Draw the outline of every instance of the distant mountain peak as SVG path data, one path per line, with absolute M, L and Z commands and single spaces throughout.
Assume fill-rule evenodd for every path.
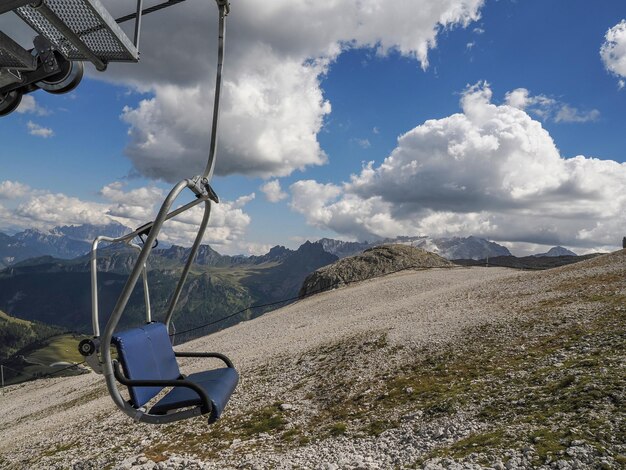
M 548 252 L 534 255 L 534 256 L 538 257 L 545 256 L 549 257 L 568 256 L 579 256 L 574 252 L 561 246 L 556 246 L 551 248 Z

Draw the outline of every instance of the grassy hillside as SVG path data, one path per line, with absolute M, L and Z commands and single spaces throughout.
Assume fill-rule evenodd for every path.
M 78 353 L 78 343 L 86 336 L 81 336 L 66 334 L 34 340 L 9 358 L 3 361 L 5 384 L 13 384 L 51 375 L 58 376 L 75 375 L 84 372 L 79 368 L 68 367 L 72 364 L 81 363 L 85 359 Z
M 10 316 L 0 310 L 0 360 L 3 361 L 19 350 L 31 343 L 38 341 L 56 334 L 60 333 L 60 329 L 48 325 L 27 321 Z

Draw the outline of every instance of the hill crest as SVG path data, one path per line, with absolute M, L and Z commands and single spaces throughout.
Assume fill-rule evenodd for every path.
M 370 279 L 407 269 L 416 269 L 440 267 L 452 267 L 453 263 L 436 254 L 411 246 L 399 244 L 383 245 L 367 249 L 363 253 L 342 259 L 330 265 L 321 268 L 307 276 L 299 292 L 299 297 L 304 297 L 336 287 L 354 282 Z

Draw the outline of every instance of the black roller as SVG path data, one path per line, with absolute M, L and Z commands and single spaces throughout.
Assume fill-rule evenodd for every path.
M 61 70 L 58 73 L 48 77 L 44 80 L 37 82 L 36 85 L 49 93 L 56 94 L 61 94 L 69 92 L 78 86 L 82 79 L 84 71 L 83 63 L 79 61 L 69 61 L 56 51 L 55 55 Z
M 9 114 L 14 111 L 18 107 L 21 102 L 22 98 L 22 93 L 16 89 L 5 94 L 4 95 L 0 94 L 0 116 L 4 116 Z
M 83 339 L 79 344 L 78 349 L 81 355 L 82 355 L 86 357 L 92 355 L 96 350 L 96 346 L 93 340 L 91 339 Z

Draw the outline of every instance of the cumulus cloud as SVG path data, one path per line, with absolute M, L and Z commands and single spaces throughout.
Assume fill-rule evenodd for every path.
M 563 105 L 558 111 L 554 119 L 556 123 L 557 122 L 580 122 L 580 123 L 593 121 L 597 121 L 601 113 L 596 109 L 586 112 L 579 111 L 577 108 L 567 105 Z
M 25 196 L 30 190 L 29 186 L 19 182 L 15 181 L 6 180 L 0 182 L 0 199 L 16 199 Z
M 232 248 L 240 246 L 240 242 L 245 243 L 242 239 L 251 220 L 250 216 L 244 211 L 245 204 L 254 198 L 254 195 L 247 195 L 232 201 L 225 201 L 211 205 L 211 214 L 209 224 L 203 242 L 216 246 L 219 251 L 231 251 Z M 168 243 L 189 246 L 196 236 L 204 211 L 204 207 L 200 205 L 191 209 L 165 224 L 160 238 Z
M 50 114 L 50 112 L 47 108 L 40 106 L 37 102 L 35 98 L 32 94 L 28 94 L 23 96 L 21 102 L 19 106 L 15 111 L 20 114 L 24 114 L 28 113 L 35 114 L 39 116 L 45 116 Z
M 274 203 L 278 202 L 287 198 L 288 194 L 282 191 L 279 180 L 273 180 L 269 181 L 261 186 L 260 189 L 265 195 L 267 200 Z
M 132 228 L 138 227 L 154 218 L 165 196 L 163 191 L 156 187 L 144 187 L 128 189 L 121 182 L 113 182 L 100 190 L 101 202 L 87 201 L 61 194 L 32 189 L 22 183 L 11 181 L 2 181 L 0 185 L 0 198 L 4 198 L 7 193 L 14 201 L 13 207 L 0 204 L 0 231 L 15 231 L 30 228 L 36 228 L 45 231 L 59 225 L 106 224 L 115 221 Z M 234 201 L 223 201 L 219 204 L 212 204 L 209 226 L 203 242 L 212 244 L 226 252 L 250 252 L 261 247 L 250 243 L 244 239 L 246 230 L 251 221 L 250 217 L 245 211 L 245 206 L 256 197 L 254 193 L 240 197 Z M 159 238 L 163 242 L 189 246 L 194 240 L 203 215 L 203 205 L 198 206 L 165 223 Z
M 59 193 L 40 194 L 29 198 L 24 202 L 18 205 L 13 212 L 16 217 L 21 221 L 25 228 L 31 227 L 40 228 L 51 228 L 57 225 L 74 224 L 98 224 L 103 222 L 103 217 L 108 207 L 104 204 L 85 201 Z
M 519 88 L 505 94 L 505 102 L 509 105 L 528 112 L 537 116 L 544 121 L 550 120 L 556 122 L 581 123 L 599 120 L 600 112 L 595 109 L 588 111 L 582 111 L 568 104 L 560 102 L 553 98 L 543 95 L 531 95 L 528 89 L 523 88 Z
M 28 121 L 27 124 L 28 131 L 30 135 L 36 136 L 44 138 L 48 138 L 55 135 L 53 130 L 49 128 L 44 127 L 32 121 Z
M 327 158 L 316 139 L 331 108 L 320 87 L 320 80 L 342 50 L 355 47 L 373 47 L 381 56 L 393 51 L 419 61 L 425 69 L 428 64 L 428 51 L 436 47 L 438 32 L 457 26 L 464 27 L 479 18 L 483 0 L 422 0 L 395 2 L 392 7 L 381 0 L 367 0 L 356 2 L 311 2 L 303 0 L 276 0 L 259 8 L 258 1 L 240 0 L 233 8 L 228 21 L 227 61 L 225 66 L 217 175 L 237 173 L 266 177 L 285 176 L 294 171 L 325 163 Z M 136 106 L 125 108 L 120 116 L 129 126 L 130 139 L 126 151 L 136 169 L 146 176 L 173 181 L 201 171 L 206 160 L 213 98 L 215 51 L 215 6 L 206 2 L 187 2 L 169 9 L 167 16 L 151 15 L 142 23 L 142 63 L 138 66 L 112 64 L 101 78 L 129 85 L 152 94 Z M 127 12 L 119 2 L 105 0 L 105 4 L 115 15 Z
M 605 36 L 605 41 L 601 47 L 600 52 L 601 57 L 607 71 L 621 78 L 619 84 L 620 89 L 624 87 L 624 82 L 623 78 L 626 78 L 626 19 L 622 21 L 608 30 Z
M 590 247 L 615 244 L 626 221 L 626 194 L 622 191 L 626 181 L 626 164 L 581 156 L 567 159 L 562 157 L 548 132 L 526 112 L 509 104 L 497 105 L 492 103 L 492 91 L 485 82 L 467 88 L 461 99 L 462 112 L 442 119 L 429 120 L 400 137 L 396 148 L 379 166 L 369 163 L 342 186 L 324 185 L 310 180 L 297 182 L 291 186 L 292 208 L 306 216 L 308 223 L 358 239 L 402 235 L 421 235 L 445 236 L 473 234 L 503 241 L 545 244 L 563 244 L 574 247 Z M 505 101 L 511 102 L 510 94 Z

